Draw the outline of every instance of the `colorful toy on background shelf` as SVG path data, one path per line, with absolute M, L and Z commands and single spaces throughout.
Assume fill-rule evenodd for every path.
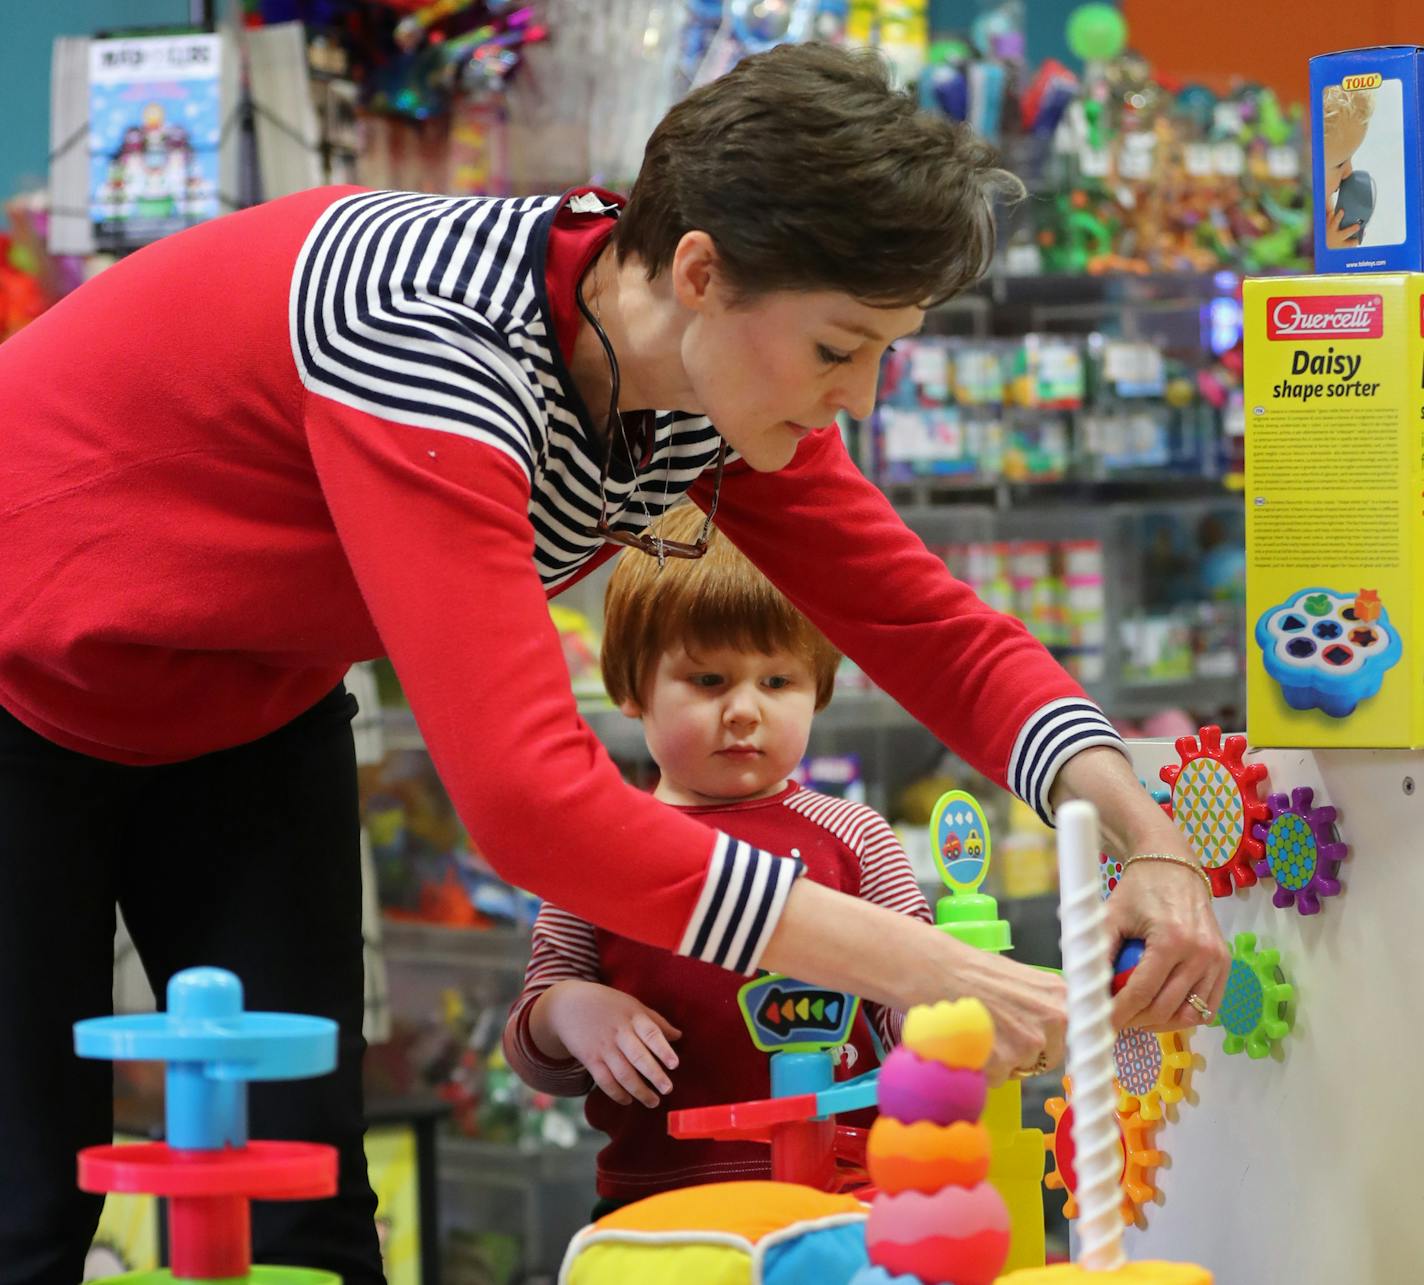
M 865 1228 L 869 1265 L 852 1278 L 851 1285 L 886 1285 L 909 1276 L 915 1281 L 992 1285 L 1010 1250 L 1009 1214 L 999 1193 L 985 1180 L 990 1168 L 990 1134 L 978 1118 L 985 1099 L 984 1065 L 993 1047 L 993 1023 L 985 1006 L 975 998 L 914 1008 L 906 1016 L 902 1044 L 889 1055 L 881 1075 L 880 1116 L 870 1130 L 867 1155 L 870 1177 L 877 1190 Z
M 1269 818 L 1271 809 L 1259 798 L 1259 787 L 1268 772 L 1260 763 L 1243 764 L 1247 741 L 1243 735 L 1228 736 L 1223 743 L 1221 728 L 1208 725 L 1200 729 L 1200 741 L 1187 735 L 1174 742 L 1181 764 L 1162 767 L 1160 777 L 1171 789 L 1171 814 L 1199 857 L 1216 897 L 1226 897 L 1236 888 L 1248 888 L 1257 882 L 1255 864 L 1264 854 L 1264 846 L 1254 834 L 1255 826 Z
M 1313 807 L 1314 793 L 1310 787 L 1298 787 L 1288 796 L 1281 792 L 1270 795 L 1266 801 L 1271 813 L 1270 823 L 1257 823 L 1254 835 L 1264 844 L 1265 856 L 1255 864 L 1257 876 L 1274 878 L 1277 886 L 1272 899 L 1275 906 L 1284 910 L 1294 906 L 1302 916 L 1319 913 L 1321 898 L 1339 895 L 1341 888 L 1338 877 L 1339 864 L 1349 855 L 1348 845 L 1340 841 L 1336 829 L 1337 811 L 1331 806 Z
M 1115 1180 L 1121 1192 L 1120 1211 L 1123 1225 L 1145 1225 L 1145 1206 L 1157 1195 L 1152 1173 L 1166 1160 L 1165 1154 L 1153 1146 L 1157 1124 L 1143 1119 L 1139 1113 L 1126 1114 L 1117 1108 L 1112 1115 L 1116 1132 L 1114 1147 Z M 1074 1135 L 1075 1117 L 1071 1077 L 1063 1077 L 1064 1097 L 1055 1097 L 1045 1101 L 1045 1110 L 1055 1123 L 1054 1131 L 1047 1141 L 1047 1149 L 1054 1161 L 1054 1169 L 1045 1175 L 1044 1185 L 1051 1190 L 1062 1190 L 1065 1194 L 1063 1210 L 1066 1219 L 1077 1219 L 1080 1213 L 1077 1153 Z
M 1358 594 L 1318 588 L 1301 589 L 1287 601 L 1268 608 L 1258 619 L 1255 634 L 1267 672 L 1280 686 L 1283 697 L 1294 710 L 1318 709 L 1336 719 L 1350 716 L 1358 704 L 1378 694 L 1385 675 L 1402 657 L 1402 642 L 1375 590 L 1361 590 Z
M 1065 31 L 1067 44 L 1074 54 L 1086 63 L 1103 62 L 1116 58 L 1125 48 L 1127 37 L 1127 25 L 1117 5 L 1105 3 L 1086 3 L 1073 10 L 1069 16 Z
M 1155 1122 L 1163 1118 L 1164 1106 L 1172 1106 L 1184 1099 L 1186 1092 L 1186 1078 L 1194 1063 L 1183 1032 L 1156 1033 L 1127 1027 L 1119 1033 L 1114 1043 L 1115 1080 L 1118 1090 L 1118 1112 L 1126 1118 L 1138 1113 L 1144 1122 Z
M 298 1079 L 326 1074 L 337 1064 L 337 1025 L 326 1019 L 275 1013 L 244 1012 L 241 982 L 231 973 L 215 968 L 192 968 L 176 974 L 169 982 L 166 1013 L 89 1019 L 75 1024 L 75 1049 L 80 1057 L 166 1062 L 166 1142 L 91 1147 L 79 1153 L 79 1187 L 90 1192 L 140 1192 L 168 1198 L 169 1269 L 119 1277 L 130 1285 L 212 1281 L 228 1285 L 340 1285 L 336 1275 L 307 1269 L 251 1266 L 249 1200 L 311 1200 L 336 1194 L 337 1156 L 333 1147 L 293 1142 L 248 1142 L 246 1081 Z
M 982 807 L 974 797 L 963 790 L 951 790 L 936 802 L 929 825 L 932 849 L 948 894 L 939 898 L 934 911 L 937 928 L 978 949 L 1001 953 L 1013 949 L 1009 922 L 998 916 L 996 899 L 980 890 L 990 872 L 993 839 Z M 1013 1079 L 989 1091 L 983 1121 L 994 1143 L 989 1179 L 1008 1209 L 1012 1231 L 1006 1270 L 1042 1265 L 1045 1257 L 1042 1182 L 1045 1159 L 1042 1131 L 1022 1125 L 1022 1082 Z
M 1226 1034 L 1223 1047 L 1228 1055 L 1245 1051 L 1251 1059 L 1265 1059 L 1292 1028 L 1294 992 L 1279 965 L 1279 951 L 1274 949 L 1256 950 L 1256 934 L 1242 932 L 1236 935 L 1232 947 L 1232 964 L 1223 1000 L 1212 1025 L 1222 1027 Z

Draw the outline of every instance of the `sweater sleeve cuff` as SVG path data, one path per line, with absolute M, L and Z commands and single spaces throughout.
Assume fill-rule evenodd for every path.
M 1010 754 L 1007 779 L 1013 792 L 1032 807 L 1049 826 L 1055 823 L 1049 794 L 1059 770 L 1074 755 L 1091 746 L 1110 746 L 1126 753 L 1122 739 L 1098 706 L 1083 698 L 1063 698 L 1042 706 L 1023 724 Z
M 532 1000 L 523 1004 L 506 1028 L 505 1052 L 507 1060 L 518 1075 L 535 1089 L 558 1096 L 575 1097 L 588 1093 L 593 1087 L 592 1077 L 582 1063 L 575 1058 L 556 1060 L 548 1059 L 536 1046 L 530 1030 L 530 1020 L 533 1004 Z
M 799 859 L 779 857 L 719 832 L 699 899 L 676 952 L 749 976 L 756 971 L 761 956 L 779 920 L 794 882 L 805 870 Z

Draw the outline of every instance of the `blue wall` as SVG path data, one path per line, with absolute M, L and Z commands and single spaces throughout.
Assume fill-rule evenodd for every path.
M 4 52 L 5 73 L 0 78 L 0 162 L 0 200 L 45 182 L 47 173 L 51 47 L 56 35 L 87 35 L 99 30 L 185 24 L 188 20 L 189 0 L 12 0 L 4 5 L 0 25 L 0 47 Z

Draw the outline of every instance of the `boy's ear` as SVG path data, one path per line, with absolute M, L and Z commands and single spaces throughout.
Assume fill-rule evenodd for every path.
M 618 709 L 627 717 L 633 719 L 641 719 L 642 715 L 642 709 L 639 703 L 631 698 L 627 698 L 618 704 Z

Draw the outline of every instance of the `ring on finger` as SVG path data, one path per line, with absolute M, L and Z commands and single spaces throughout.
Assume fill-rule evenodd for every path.
M 1213 1012 L 1204 1000 L 1195 992 L 1191 992 L 1186 996 L 1186 1001 L 1199 1015 L 1204 1023 L 1210 1023 L 1214 1016 Z
M 1026 1079 L 1047 1072 L 1049 1065 L 1046 1052 L 1041 1051 L 1032 1066 L 1026 1069 L 1022 1068 L 1017 1068 L 1010 1073 L 1010 1078 L 1017 1079 Z

